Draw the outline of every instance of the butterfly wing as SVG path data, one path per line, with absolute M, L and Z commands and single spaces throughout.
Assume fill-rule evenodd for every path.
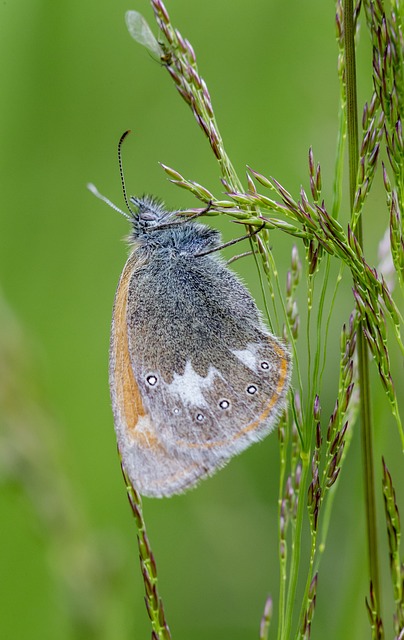
M 188 452 L 191 458 L 201 463 L 207 463 L 213 459 L 217 460 L 220 467 L 223 459 L 227 460 L 253 443 L 265 437 L 272 429 L 285 406 L 286 396 L 290 374 L 289 355 L 283 346 L 270 334 L 262 332 L 257 334 L 257 341 L 247 343 L 243 349 L 226 349 L 223 354 L 228 373 L 224 374 L 222 368 L 210 367 L 207 378 L 198 381 L 199 393 L 188 400 L 185 420 L 178 420 L 169 437 L 177 451 L 183 453 Z M 183 395 L 180 390 L 187 387 L 188 380 L 194 380 L 196 374 L 189 363 L 182 376 L 177 376 L 167 395 L 171 400 L 165 404 L 176 406 Z M 160 437 L 165 442 L 163 429 Z
M 182 492 L 186 488 L 193 485 L 208 473 L 209 469 L 197 464 L 192 459 L 176 456 L 167 450 L 160 440 L 154 423 L 143 401 L 142 394 L 134 374 L 129 348 L 127 322 L 128 312 L 128 293 L 131 280 L 144 264 L 140 263 L 137 256 L 133 254 L 126 263 L 119 283 L 115 299 L 111 336 L 109 374 L 114 420 L 120 454 L 126 471 L 136 489 L 143 495 L 158 497 Z
M 159 443 L 176 460 L 202 468 L 205 475 L 224 465 L 228 459 L 269 433 L 284 406 L 291 371 L 290 356 L 285 346 L 265 329 L 255 304 L 245 287 L 220 261 L 210 257 L 183 256 L 174 261 L 166 254 L 155 258 L 146 266 L 132 275 L 128 296 L 127 319 L 129 349 L 133 374 L 146 412 L 149 416 Z M 198 481 L 189 477 L 189 486 Z

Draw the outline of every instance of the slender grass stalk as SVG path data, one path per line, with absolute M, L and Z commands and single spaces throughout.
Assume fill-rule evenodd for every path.
M 280 458 L 280 478 L 279 487 L 278 510 L 279 535 L 278 544 L 279 566 L 279 572 L 280 582 L 279 586 L 278 625 L 278 640 L 282 639 L 285 620 L 285 611 L 287 580 L 287 544 L 286 539 L 287 515 L 285 512 L 285 503 L 283 497 L 283 491 L 285 484 L 287 464 L 287 455 L 289 434 L 289 430 L 282 420 L 278 428 L 278 434 Z
M 385 509 L 389 550 L 390 568 L 395 608 L 393 619 L 394 629 L 397 638 L 402 638 L 404 635 L 404 569 L 400 556 L 401 530 L 400 518 L 397 505 L 395 492 L 391 475 L 383 458 L 382 462 L 383 466 L 382 485 Z
M 162 600 L 158 591 L 158 584 L 157 569 L 156 565 L 147 534 L 146 525 L 143 514 L 141 497 L 131 483 L 121 462 L 122 473 L 126 486 L 129 503 L 136 523 L 138 534 L 137 536 L 140 562 L 145 589 L 145 601 L 147 612 L 151 621 L 152 629 L 152 640 L 171 640 L 171 634 L 166 619 Z
M 368 553 L 369 570 L 377 605 L 380 606 L 379 569 L 377 535 L 375 486 L 374 475 L 372 427 L 370 394 L 369 361 L 368 351 L 363 330 L 363 322 L 360 321 L 358 336 L 358 362 L 360 386 L 361 423 L 364 481 L 367 529 Z M 359 152 L 358 137 L 357 97 L 356 80 L 355 37 L 353 0 L 344 0 L 344 29 L 346 73 L 347 117 L 349 172 L 349 190 L 351 211 L 354 211 Z M 362 220 L 360 216 L 357 225 L 357 233 L 360 246 L 363 246 Z
M 291 559 L 288 590 L 285 612 L 285 624 L 281 640 L 289 640 L 291 637 L 291 631 L 293 619 L 293 614 L 297 589 L 298 579 L 300 569 L 301 543 L 304 515 L 306 508 L 306 504 L 303 498 L 303 491 L 299 491 L 297 502 L 297 509 L 295 527 L 293 534 Z M 301 453 L 302 465 L 300 487 L 306 488 L 309 475 L 310 463 L 310 458 L 308 454 Z

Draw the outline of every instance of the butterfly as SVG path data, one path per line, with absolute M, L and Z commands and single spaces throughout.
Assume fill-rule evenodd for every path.
M 109 380 L 116 435 L 123 466 L 134 487 L 144 496 L 159 497 L 182 493 L 222 467 L 234 456 L 265 436 L 273 429 L 286 406 L 291 374 L 291 356 L 285 344 L 269 332 L 253 299 L 242 282 L 227 266 L 217 252 L 222 245 L 220 233 L 206 225 L 187 219 L 178 220 L 179 211 L 168 211 L 160 201 L 151 197 L 136 198 L 132 196 L 129 203 L 131 230 L 129 238 L 130 254 L 121 274 L 115 297 L 112 322 L 109 364 Z M 91 186 L 94 193 L 111 204 Z

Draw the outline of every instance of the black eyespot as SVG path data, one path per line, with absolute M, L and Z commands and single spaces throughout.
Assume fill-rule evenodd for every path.
M 254 385 L 249 385 L 247 388 L 247 393 L 251 395 L 254 395 L 257 391 L 257 387 Z
M 196 417 L 196 418 L 198 422 L 202 422 L 205 418 L 204 414 L 198 413 Z
M 262 363 L 261 361 L 261 368 L 265 370 L 268 370 L 269 368 L 269 363 L 267 361 L 263 361 Z
M 154 375 L 148 375 L 146 379 L 148 384 L 153 387 L 154 386 L 157 384 L 158 380 L 156 376 Z
M 224 399 L 219 402 L 219 407 L 222 409 L 227 409 L 230 405 L 229 401 L 225 399 Z

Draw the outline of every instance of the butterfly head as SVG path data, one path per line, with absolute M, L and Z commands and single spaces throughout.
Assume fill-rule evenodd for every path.
M 162 201 L 152 196 L 143 196 L 139 198 L 131 196 L 129 200 L 133 207 L 130 208 L 131 216 L 130 216 L 133 229 L 131 234 L 135 237 L 156 229 L 162 225 L 165 225 L 175 218 L 177 213 L 176 211 L 167 211 Z

